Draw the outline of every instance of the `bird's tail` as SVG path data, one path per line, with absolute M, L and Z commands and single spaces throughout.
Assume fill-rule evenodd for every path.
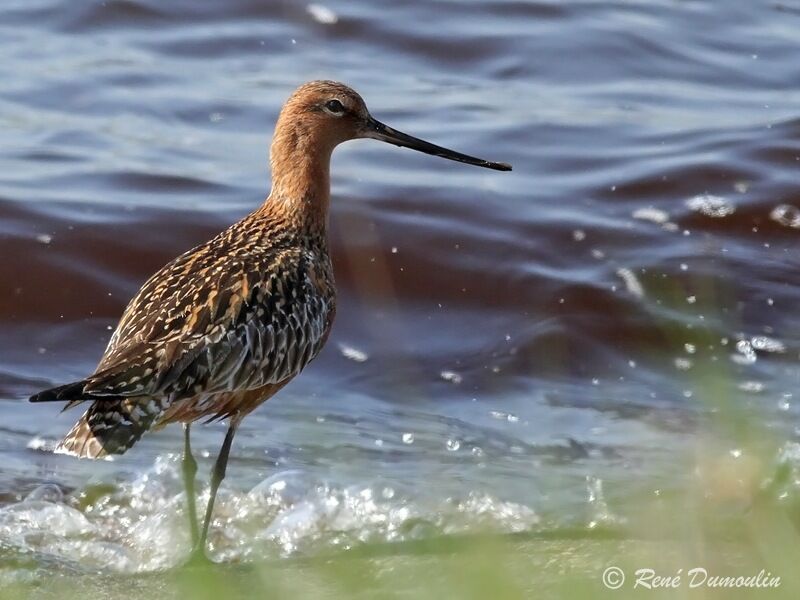
M 153 424 L 164 411 L 165 407 L 162 401 L 149 397 L 133 397 L 135 398 L 96 400 L 56 447 L 55 452 L 85 458 L 98 459 L 113 454 L 122 454 L 137 442 L 140 438 Z

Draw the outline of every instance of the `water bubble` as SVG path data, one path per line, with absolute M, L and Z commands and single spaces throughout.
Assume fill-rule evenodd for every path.
M 461 442 L 459 440 L 450 438 L 446 442 L 446 449 L 451 452 L 454 452 L 459 450 L 461 446 Z
M 50 244 L 52 240 L 53 239 L 51 235 L 47 234 L 40 234 L 36 235 L 36 240 L 41 243 L 44 244 Z
M 572 232 L 572 236 L 575 241 L 582 241 L 586 238 L 586 234 L 583 230 L 579 229 L 577 229 Z
M 410 432 L 407 432 L 402 434 L 402 442 L 409 445 L 414 443 L 415 439 L 415 438 L 414 434 Z
M 695 304 L 697 299 L 696 300 L 696 296 L 693 295 L 686 298 L 687 303 L 691 304 Z
M 689 354 L 694 354 L 696 351 L 696 346 L 693 344 L 689 343 L 685 343 L 684 346 L 685 351 Z
M 676 368 L 683 371 L 689 370 L 693 365 L 692 361 L 686 358 L 680 357 L 674 359 L 674 363 Z

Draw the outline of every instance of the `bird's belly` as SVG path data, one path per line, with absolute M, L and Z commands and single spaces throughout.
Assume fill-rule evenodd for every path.
M 213 421 L 219 419 L 230 418 L 238 422 L 253 410 L 268 399 L 291 380 L 289 379 L 278 384 L 270 384 L 253 389 L 242 390 L 212 394 L 204 394 L 174 401 L 161 417 L 157 424 L 159 428 L 171 423 L 189 423 L 199 420 Z

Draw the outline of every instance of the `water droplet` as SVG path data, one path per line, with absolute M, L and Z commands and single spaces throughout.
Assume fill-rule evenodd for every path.
M 446 447 L 448 451 L 453 452 L 457 451 L 459 450 L 461 446 L 461 442 L 459 440 L 455 439 L 448 439 L 446 442 Z
M 644 291 L 642 286 L 635 274 L 629 268 L 619 268 L 617 271 L 617 275 L 623 280 L 629 293 L 638 298 L 642 298 L 644 295 Z
M 366 353 L 351 346 L 341 343 L 340 342 L 339 348 L 343 356 L 348 359 L 352 360 L 359 363 L 362 363 L 367 361 L 369 357 Z
M 402 434 L 402 442 L 405 444 L 413 444 L 415 440 L 415 438 L 414 434 L 410 432 L 407 432 Z

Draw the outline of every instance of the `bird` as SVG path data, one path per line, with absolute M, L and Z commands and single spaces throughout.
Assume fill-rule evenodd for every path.
M 92 460 L 126 452 L 146 433 L 172 423 L 183 424 L 182 473 L 192 545 L 188 562 L 207 561 L 206 542 L 218 488 L 224 479 L 233 438 L 244 417 L 294 379 L 319 353 L 327 341 L 337 309 L 333 266 L 329 252 L 330 158 L 335 147 L 348 140 L 369 138 L 467 164 L 508 172 L 510 164 L 487 161 L 438 146 L 393 129 L 372 117 L 362 97 L 347 85 L 332 81 L 310 81 L 294 90 L 279 113 L 270 149 L 272 187 L 266 200 L 254 211 L 212 238 L 172 260 L 148 279 L 126 307 L 94 372 L 84 379 L 39 392 L 31 397 L 30 402 L 65 402 L 64 410 L 88 403 L 88 408 L 56 447 L 55 452 Z M 197 465 L 191 451 L 190 428 L 193 423 L 227 420 L 227 432 L 211 472 L 208 499 L 201 528 L 197 519 L 195 484 Z

